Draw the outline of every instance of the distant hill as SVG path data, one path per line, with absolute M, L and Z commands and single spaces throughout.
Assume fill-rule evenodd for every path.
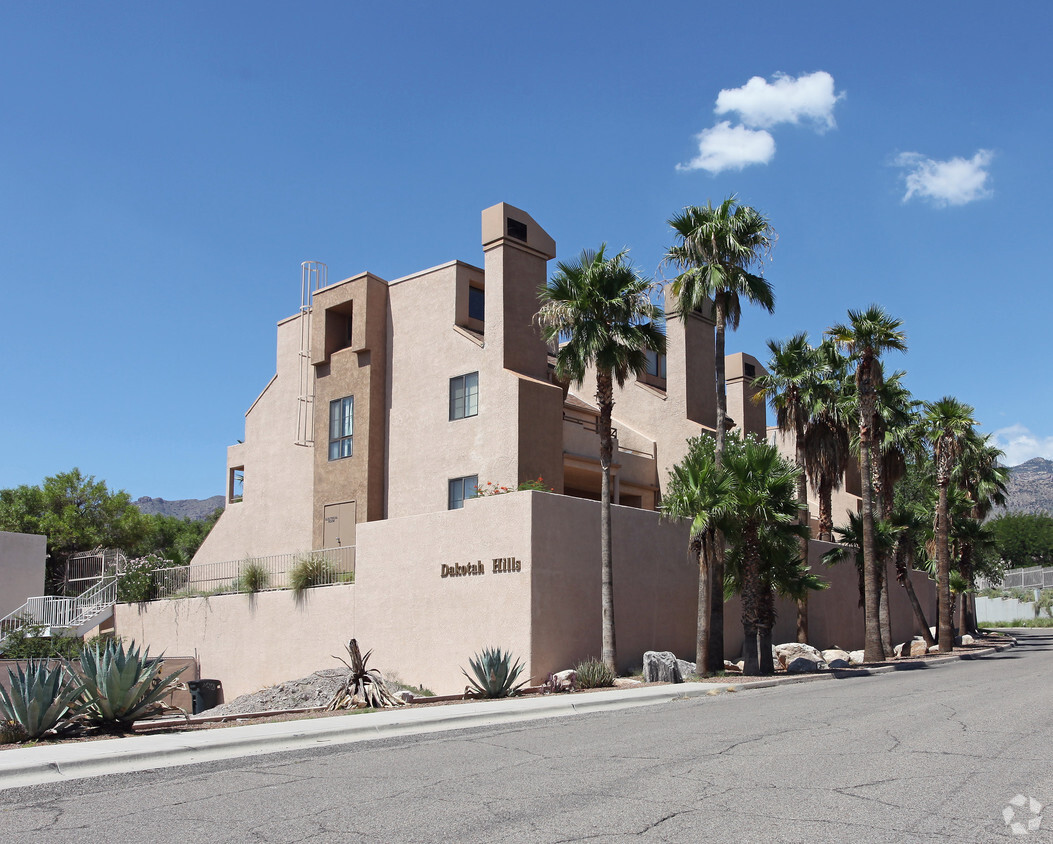
M 167 516 L 172 516 L 182 519 L 200 520 L 208 517 L 218 508 L 224 507 L 225 501 L 224 496 L 218 495 L 205 499 L 189 499 L 169 501 L 162 498 L 141 497 L 133 503 L 145 514 L 159 514 Z
M 1053 513 L 1053 461 L 1037 457 L 1010 469 L 1010 480 L 1007 486 L 1008 492 L 1006 510 L 1020 512 L 1044 512 Z

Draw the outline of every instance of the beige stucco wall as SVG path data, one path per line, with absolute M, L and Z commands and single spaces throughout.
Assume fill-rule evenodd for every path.
M 47 538 L 42 535 L 0 531 L 0 618 L 20 608 L 28 598 L 44 595 L 44 588 Z
M 860 489 L 858 468 L 855 458 L 851 459 L 840 489 L 832 491 L 831 500 L 831 512 L 834 528 L 847 525 L 849 512 L 858 512 L 860 505 Z M 793 431 L 784 432 L 773 426 L 768 429 L 768 440 L 776 445 L 781 455 L 792 464 L 796 461 Z M 812 531 L 815 536 L 818 529 L 819 498 L 815 487 L 809 482 L 807 486 L 808 505 Z
M 193 563 L 217 562 L 310 549 L 312 545 L 311 526 L 312 448 L 296 445 L 297 413 L 299 384 L 300 317 L 296 316 L 280 322 L 277 331 L 277 373 L 246 414 L 244 443 L 229 446 L 224 486 L 227 490 L 230 468 L 245 466 L 244 498 L 239 502 L 228 502 L 223 514 L 194 557 Z

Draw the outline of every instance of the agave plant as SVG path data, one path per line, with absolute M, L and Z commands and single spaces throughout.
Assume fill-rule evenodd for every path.
M 26 739 L 36 739 L 51 730 L 59 729 L 73 721 L 78 715 L 83 704 L 79 702 L 84 692 L 84 687 L 73 674 L 61 665 L 50 667 L 47 660 L 31 660 L 27 664 L 25 671 L 18 665 L 17 672 L 9 669 L 10 692 L 0 687 L 0 718 L 5 724 L 5 733 Z
M 83 716 L 90 723 L 123 731 L 129 729 L 134 722 L 162 708 L 161 699 L 171 691 L 183 669 L 163 678 L 158 677 L 162 664 L 162 658 L 149 658 L 149 648 L 141 655 L 133 640 L 126 650 L 122 642 L 117 639 L 85 647 L 80 655 L 86 699 Z
M 513 666 L 511 652 L 504 652 L 499 648 L 484 648 L 482 652 L 469 660 L 474 678 L 462 669 L 463 673 L 471 685 L 471 691 L 474 695 L 489 698 L 500 698 L 514 695 L 527 681 L 515 682 L 523 669 L 522 661 L 517 660 Z
M 615 673 L 605 664 L 593 656 L 578 663 L 575 669 L 577 677 L 578 687 L 584 689 L 612 687 L 616 678 Z

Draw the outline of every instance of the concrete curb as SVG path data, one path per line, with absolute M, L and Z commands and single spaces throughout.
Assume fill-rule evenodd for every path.
M 555 695 L 542 698 L 476 702 L 460 705 L 379 712 L 325 718 L 239 726 L 190 732 L 136 735 L 122 738 L 22 748 L 0 752 L 0 790 L 98 776 L 236 758 L 379 739 L 631 708 L 694 698 L 725 692 L 732 687 L 737 691 L 887 673 L 903 669 L 892 665 L 869 669 L 854 669 L 743 682 L 713 683 L 691 683 L 578 694 Z M 1016 642 L 926 663 L 926 667 L 935 667 L 992 654 L 1013 646 Z

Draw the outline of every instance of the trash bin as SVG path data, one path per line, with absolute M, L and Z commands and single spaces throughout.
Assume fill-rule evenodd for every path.
M 186 682 L 192 699 L 192 714 L 198 714 L 219 705 L 219 699 L 222 686 L 221 681 L 213 679 L 201 679 Z

